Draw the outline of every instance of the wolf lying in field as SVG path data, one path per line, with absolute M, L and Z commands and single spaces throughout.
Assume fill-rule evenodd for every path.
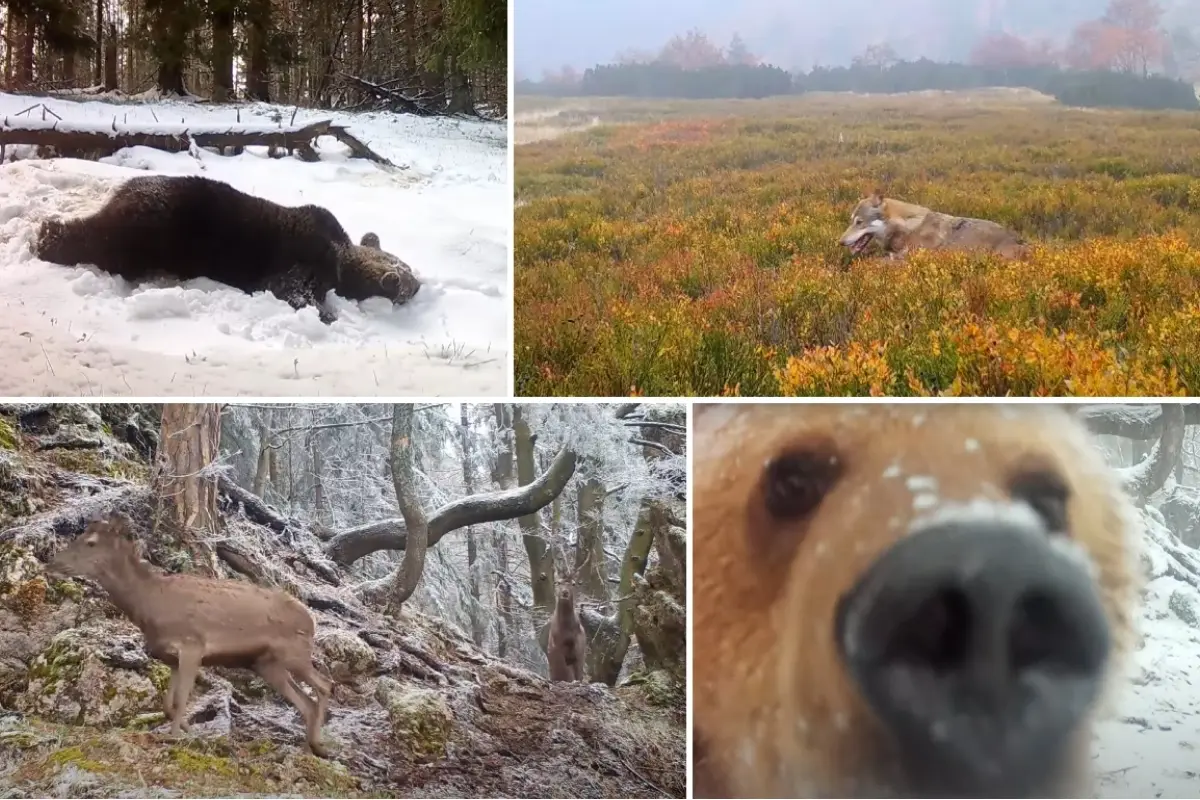
M 852 215 L 850 224 L 839 241 L 856 255 L 863 253 L 873 243 L 879 244 L 890 257 L 902 257 L 912 249 L 944 249 L 986 251 L 994 252 L 1008 258 L 1023 258 L 1030 250 L 1024 239 L 993 221 L 945 214 L 915 204 L 884 197 L 878 191 L 858 203 Z

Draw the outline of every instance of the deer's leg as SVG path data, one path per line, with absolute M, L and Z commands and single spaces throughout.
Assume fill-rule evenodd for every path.
M 327 757 L 327 752 L 319 741 L 320 721 L 318 714 L 318 705 L 310 698 L 296 687 L 287 667 L 281 662 L 271 657 L 263 657 L 255 664 L 254 669 L 264 680 L 296 707 L 305 720 L 306 726 L 306 739 L 314 754 L 320 757 Z
M 174 699 L 178 683 L 179 669 L 176 667 L 171 669 L 171 674 L 164 698 L 164 712 L 167 719 L 173 721 L 175 705 Z
M 176 703 L 175 698 L 178 692 L 179 674 L 178 667 L 172 669 L 170 679 L 164 699 L 164 712 L 166 719 L 173 722 L 175 718 L 175 709 Z M 181 723 L 182 730 L 186 732 L 190 729 L 190 724 L 184 713 Z
M 190 728 L 187 718 L 188 705 L 203 656 L 203 647 L 188 642 L 178 648 L 178 664 L 172 675 L 171 684 L 168 688 L 168 694 L 172 697 L 173 703 L 172 724 L 170 732 L 172 736 L 178 736 L 182 730 Z
M 316 696 L 316 720 L 315 724 L 318 731 L 324 723 L 333 686 L 332 682 L 324 676 L 313 666 L 309 657 L 307 661 L 301 665 L 292 668 L 293 675 L 308 684 L 313 690 Z

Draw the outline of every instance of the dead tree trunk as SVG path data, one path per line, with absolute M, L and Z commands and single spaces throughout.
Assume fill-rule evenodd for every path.
M 183 403 L 168 403 L 163 406 L 160 445 L 155 486 L 158 507 L 154 516 L 156 527 L 174 538 L 190 552 L 196 571 L 208 575 L 217 575 L 217 559 L 214 547 L 206 540 L 220 531 L 221 519 L 217 508 L 218 490 L 218 474 L 214 467 L 218 458 L 220 438 L 220 410 L 217 404 Z

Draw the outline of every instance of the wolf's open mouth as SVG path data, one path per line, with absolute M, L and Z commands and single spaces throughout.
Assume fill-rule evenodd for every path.
M 868 246 L 872 239 L 872 234 L 868 231 L 860 235 L 850 246 L 852 254 L 861 254 Z

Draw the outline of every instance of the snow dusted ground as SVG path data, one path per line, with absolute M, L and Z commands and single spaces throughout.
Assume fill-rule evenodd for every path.
M 1200 589 L 1180 577 L 1200 581 L 1200 552 L 1183 544 L 1168 530 L 1159 512 L 1151 506 L 1142 515 L 1146 530 L 1143 564 L 1149 567 L 1143 611 L 1139 625 L 1143 644 L 1134 657 L 1115 701 L 1114 713 L 1099 724 L 1093 755 L 1100 797 L 1189 798 L 1200 796 Z
M 37 160 L 29 147 L 8 148 L 9 163 L 0 165 L 0 346 L 6 356 L 0 374 L 0 396 L 220 395 L 278 396 L 455 395 L 507 395 L 510 308 L 507 269 L 511 207 L 504 124 L 383 114 L 351 115 L 300 109 L 295 125 L 330 117 L 405 170 L 390 171 L 349 155 L 349 150 L 332 138 L 320 139 L 321 162 L 308 164 L 293 158 L 269 159 L 262 147 L 231 158 L 206 151 L 172 154 L 136 146 L 97 163 L 72 159 Z M 133 285 L 92 268 L 60 266 L 37 260 L 30 250 L 42 219 L 92 213 L 118 183 L 146 171 L 164 174 L 202 174 L 285 205 L 316 203 L 331 209 L 355 242 L 368 230 L 380 234 L 382 247 L 405 260 L 424 283 L 418 296 L 399 308 L 382 299 L 356 303 L 335 298 L 339 321 L 323 326 L 312 307 L 297 311 L 268 293 L 249 295 L 210 281 Z M 170 101 L 141 104 L 72 101 L 0 94 L 0 119 L 42 102 L 66 122 L 79 125 L 181 123 L 209 126 L 236 121 L 237 108 Z M 240 107 L 241 123 L 256 126 L 291 123 L 292 109 L 258 104 Z

